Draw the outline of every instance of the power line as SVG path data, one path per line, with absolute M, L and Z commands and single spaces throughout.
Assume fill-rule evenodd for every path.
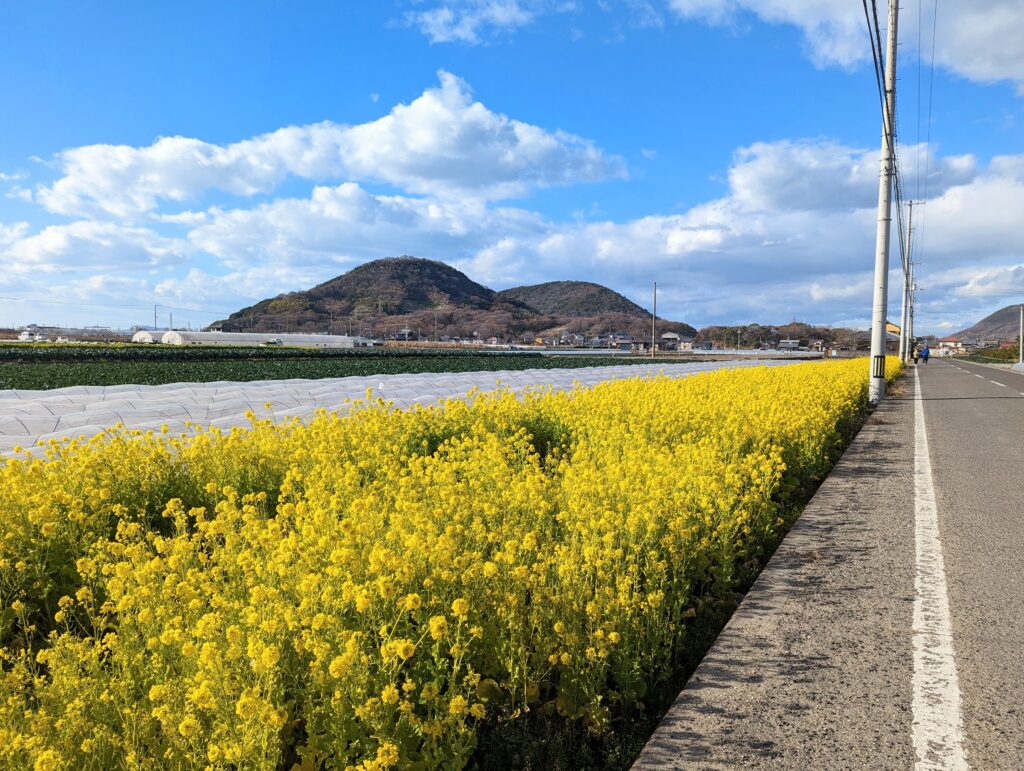
M 891 119 L 893 129 L 892 138 L 886 138 L 893 166 L 893 176 L 898 242 L 901 264 L 905 275 L 909 275 L 912 261 L 912 247 L 907 229 L 904 223 L 903 206 L 907 203 L 904 190 L 905 175 L 899 138 L 903 135 L 900 128 L 900 111 L 897 107 Z M 888 106 L 881 80 L 885 65 L 884 54 L 881 48 L 881 31 L 876 0 L 872 0 L 870 14 L 867 8 L 867 0 L 862 0 L 871 44 L 881 108 L 885 117 Z
M 872 52 L 876 83 L 883 120 L 888 120 L 892 128 L 892 137 L 886 136 L 887 145 L 891 159 L 895 198 L 898 241 L 901 262 L 905 274 L 909 273 L 910 268 L 909 245 L 905 239 L 903 223 L 903 208 L 904 198 L 902 186 L 901 156 L 897 151 L 898 121 L 899 109 L 894 110 L 894 115 L 888 115 L 888 102 L 882 80 L 885 63 L 881 40 L 880 27 L 876 0 L 871 0 L 871 11 L 868 10 L 867 0 L 862 0 L 869 40 Z
M 935 53 L 937 33 L 937 12 L 938 0 L 933 1 L 933 12 L 932 35 L 929 69 L 929 81 L 926 132 L 926 145 L 924 183 L 923 196 L 920 200 L 926 204 L 928 200 L 928 194 L 930 171 L 930 161 L 932 153 L 931 142 L 932 117 L 934 88 Z M 923 231 L 927 218 L 928 206 L 923 206 L 921 214 L 920 227 Z M 923 250 L 923 235 L 917 239 L 917 250 L 919 255 Z

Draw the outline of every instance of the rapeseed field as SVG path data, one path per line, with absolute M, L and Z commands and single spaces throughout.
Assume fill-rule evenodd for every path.
M 735 592 L 739 572 L 762 561 L 856 430 L 866 406 L 867 364 L 860 360 L 709 373 L 682 379 L 624 380 L 564 393 L 482 393 L 434 407 L 400 411 L 379 403 L 354 403 L 350 412 L 277 425 L 251 413 L 251 428 L 222 432 L 198 428 L 188 437 L 120 430 L 87 441 L 33 448 L 0 468 L 0 767 L 41 769 L 244 768 L 460 768 L 469 763 L 483 729 L 542 715 L 603 734 L 672 673 L 686 630 L 708 601 Z

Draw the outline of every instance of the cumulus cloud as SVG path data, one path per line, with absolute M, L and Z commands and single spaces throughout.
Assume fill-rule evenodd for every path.
M 30 225 L 26 222 L 19 222 L 8 224 L 0 223 L 0 253 L 27 236 L 30 230 Z
M 17 273 L 43 272 L 47 273 L 77 271 L 85 268 L 93 270 L 122 269 L 136 270 L 178 264 L 187 259 L 192 250 L 187 241 L 177 238 L 162 236 L 147 228 L 126 226 L 114 223 L 83 220 L 68 224 L 48 226 L 37 233 L 10 241 L 0 252 L 0 266 Z
M 428 89 L 409 104 L 398 104 L 388 115 L 368 123 L 350 126 L 329 122 L 289 127 L 232 144 L 218 145 L 187 137 L 165 137 L 144 148 L 124 145 L 91 145 L 66 150 L 57 158 L 63 175 L 52 184 L 39 187 L 37 200 L 54 213 L 81 216 L 108 216 L 123 219 L 136 218 L 157 208 L 162 201 L 190 201 L 213 189 L 244 197 L 271 191 L 289 175 L 316 181 L 335 179 L 384 182 L 413 193 L 483 197 L 493 199 L 521 196 L 533 188 L 601 180 L 626 174 L 622 159 L 607 155 L 587 140 L 561 131 L 550 131 L 494 112 L 473 99 L 467 83 L 442 70 L 438 87 Z
M 736 24 L 746 13 L 768 23 L 793 25 L 802 30 L 811 59 L 819 66 L 836 65 L 848 67 L 871 58 L 862 5 L 848 0 L 669 0 L 670 6 L 681 18 L 700 20 L 713 25 Z M 956 73 L 980 82 L 1008 80 L 1024 85 L 1024 37 L 1019 33 L 1024 26 L 1024 5 L 1018 0 L 974 0 L 967 2 L 941 4 L 936 20 L 935 50 L 937 63 Z M 905 13 L 900 22 L 901 39 L 909 45 L 918 39 L 918 14 Z M 922 42 L 930 55 L 932 16 L 926 4 L 922 19 Z M 887 21 L 883 14 L 880 22 L 884 25 Z
M 879 149 L 850 148 L 827 140 L 783 141 L 768 143 L 756 143 L 737 151 L 728 175 L 733 199 L 748 209 L 812 210 L 823 209 L 866 208 L 876 204 L 878 192 Z M 924 144 L 899 147 L 905 185 L 914 182 L 921 166 L 922 184 L 926 181 L 930 195 L 939 194 L 951 187 L 971 180 L 976 176 L 977 162 L 973 155 L 937 156 L 934 151 Z M 923 178 L 927 167 L 927 180 Z
M 346 265 L 395 254 L 412 253 L 453 260 L 480 249 L 507 232 L 526 233 L 544 231 L 548 226 L 539 215 L 520 209 L 489 206 L 476 199 L 453 200 L 373 195 L 355 183 L 344 183 L 336 187 L 315 187 L 310 197 L 281 199 L 250 209 L 213 212 L 209 221 L 193 229 L 188 236 L 197 249 L 222 258 L 225 264 L 237 269 L 251 264 Z
M 667 316 L 696 323 L 771 322 L 796 317 L 818 322 L 865 323 L 870 301 L 877 185 L 877 152 L 822 139 L 753 143 L 734 152 L 725 195 L 676 213 L 657 213 L 628 220 L 582 218 L 559 221 L 525 207 L 499 205 L 480 196 L 381 194 L 353 181 L 315 185 L 308 195 L 281 198 L 246 207 L 221 207 L 167 214 L 157 207 L 145 227 L 129 221 L 83 220 L 33 231 L 23 222 L 0 227 L 0 264 L 8 275 L 62 274 L 60 281 L 79 281 L 83 292 L 105 297 L 116 287 L 142 300 L 230 308 L 285 291 L 306 288 L 373 258 L 406 253 L 447 261 L 494 288 L 559 279 L 597 280 L 645 304 L 655 278 L 663 293 L 659 306 Z M 965 326 L 1019 287 L 1024 256 L 1024 234 L 1015 215 L 1024 208 L 1024 155 L 1000 156 L 983 165 L 971 156 L 943 156 L 930 150 L 930 202 L 914 216 L 921 228 L 922 283 L 921 324 Z M 904 163 L 928 156 L 928 148 L 903 148 Z M 898 281 L 894 270 L 892 281 L 895 309 Z

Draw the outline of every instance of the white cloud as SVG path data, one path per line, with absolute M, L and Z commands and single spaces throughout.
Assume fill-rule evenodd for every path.
M 0 268 L 27 281 L 55 272 L 54 286 L 76 287 L 76 298 L 122 296 L 143 303 L 161 302 L 229 309 L 284 291 L 306 288 L 373 258 L 408 253 L 454 263 L 476 280 L 497 287 L 567 278 L 599 281 L 645 304 L 655 278 L 664 294 L 659 306 L 667 317 L 698 323 L 771 322 L 797 317 L 817 322 L 861 322 L 869 305 L 877 186 L 877 152 L 820 139 L 757 143 L 737 150 L 727 174 L 727 194 L 677 213 L 656 213 L 628 220 L 583 215 L 560 222 L 524 207 L 500 206 L 479 195 L 455 196 L 443 187 L 437 194 L 380 194 L 352 181 L 314 186 L 308 195 L 280 198 L 244 208 L 209 207 L 204 210 L 162 211 L 163 196 L 154 196 L 146 227 L 132 220 L 82 220 L 33 231 L 23 222 L 0 227 Z M 931 156 L 931 201 L 914 214 L 923 238 L 921 325 L 955 324 L 956 329 L 992 310 L 991 304 L 1018 291 L 1024 259 L 1024 236 L 1016 213 L 1024 209 L 1024 155 L 997 157 L 983 167 L 973 156 Z M 914 178 L 918 147 L 902 148 L 907 180 Z M 400 126 L 383 126 L 375 136 L 405 136 Z M 367 152 L 383 154 L 378 167 L 391 162 L 387 146 Z M 433 164 L 434 149 L 422 150 L 423 165 Z M 485 124 L 494 118 L 483 107 Z M 396 124 L 408 118 L 393 112 Z
M 198 249 L 221 258 L 233 270 L 256 264 L 322 265 L 321 271 L 339 270 L 326 265 L 349 266 L 368 259 L 406 253 L 428 255 L 450 261 L 483 248 L 503 232 L 531 233 L 545 230 L 548 226 L 539 215 L 515 208 L 491 207 L 475 199 L 450 200 L 373 195 L 353 182 L 333 187 L 316 187 L 308 199 L 282 199 L 253 208 L 211 213 L 210 220 L 191 231 L 189 238 Z
M 33 202 L 34 198 L 31 189 L 18 186 L 12 186 L 9 191 L 5 195 L 6 198 L 14 200 L 20 200 L 29 203 Z
M 879 149 L 849 148 L 827 140 L 783 141 L 756 144 L 737 150 L 729 175 L 732 196 L 746 208 L 754 210 L 766 209 L 803 210 L 857 208 L 871 207 L 877 202 L 879 170 Z M 934 152 L 923 145 L 900 146 L 904 185 L 914 185 L 919 164 L 927 167 L 929 195 L 937 195 L 952 186 L 969 181 L 976 176 L 976 159 L 970 155 L 936 157 Z
M 477 44 L 498 35 L 532 24 L 536 17 L 537 8 L 528 7 L 534 3 L 525 3 L 520 0 L 451 0 L 429 10 L 409 12 L 406 17 L 409 23 L 419 28 L 433 43 L 458 42 Z
M 0 266 L 16 273 L 45 273 L 78 271 L 84 269 L 100 271 L 118 268 L 129 271 L 178 264 L 187 259 L 192 250 L 187 241 L 162 236 L 147 228 L 125 226 L 113 223 L 82 220 L 64 225 L 49 226 L 32 235 L 26 235 L 7 244 L 0 252 Z
M 30 224 L 26 222 L 8 224 L 0 223 L 0 254 L 17 242 L 25 238 L 28 234 L 30 230 Z
M 185 275 L 161 280 L 152 287 L 152 295 L 161 302 L 221 309 L 232 312 L 256 299 L 274 295 L 282 291 L 308 288 L 323 280 L 323 271 L 313 268 L 297 268 L 291 265 L 250 267 L 225 273 L 214 273 L 195 267 L 189 269 Z M 205 323 L 214 320 L 208 316 Z
M 190 201 L 213 189 L 240 196 L 271 192 L 288 174 L 311 180 L 343 179 L 385 182 L 414 193 L 502 198 L 523 195 L 533 188 L 593 181 L 625 175 L 624 162 L 601 151 L 589 141 L 561 131 L 551 132 L 492 111 L 473 99 L 469 87 L 460 78 L 442 71 L 439 86 L 429 89 L 408 105 L 400 104 L 376 121 L 349 127 L 331 122 L 289 127 L 229 145 L 216 145 L 188 137 L 165 137 L 147 147 L 92 145 L 67 150 L 57 157 L 64 176 L 37 191 L 37 200 L 53 213 L 133 219 L 157 208 L 162 201 Z
M 957 292 L 964 295 L 982 297 L 997 297 L 1020 296 L 1024 295 L 1024 264 L 1013 265 L 983 269 L 969 279 Z
M 700 20 L 713 25 L 736 24 L 744 14 L 752 14 L 766 23 L 796 25 L 803 33 L 811 59 L 819 66 L 834 65 L 848 67 L 871 58 L 862 4 L 848 0 L 669 0 L 671 8 L 683 18 Z M 1019 33 L 1024 27 L 1024 4 L 1017 0 L 972 0 L 972 2 L 944 3 L 939 7 L 936 28 L 936 62 L 956 73 L 980 82 L 991 82 L 1007 79 L 1024 85 L 1024 36 Z M 900 21 L 900 35 L 906 50 L 918 40 L 918 15 L 905 9 Z M 930 4 L 925 4 L 921 31 L 922 49 L 930 56 L 932 21 Z M 887 22 L 883 2 L 880 23 L 884 26 Z

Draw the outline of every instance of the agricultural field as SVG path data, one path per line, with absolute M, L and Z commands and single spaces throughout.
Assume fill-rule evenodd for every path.
M 128 430 L 65 446 L 55 443 L 6 462 L 0 471 L 0 658 L 0 766 L 39 769 L 178 768 L 545 768 L 628 767 L 631 729 L 651 725 L 659 694 L 676 681 L 694 636 L 750 581 L 857 429 L 867 407 L 865 360 L 716 371 L 687 378 L 627 379 L 561 392 L 487 393 L 433 407 L 402 410 L 360 402 L 346 416 L 325 412 L 307 422 L 252 419 L 249 429 L 203 430 L 188 438 Z
M 156 385 L 179 382 L 250 381 L 276 379 L 309 379 L 408 373 L 430 373 L 590 367 L 610 364 L 650 363 L 642 357 L 574 356 L 543 355 L 536 353 L 490 353 L 459 350 L 354 349 L 247 348 L 108 345 L 20 345 L 0 345 L 0 389 L 43 390 L 77 385 L 100 386 L 129 384 Z

